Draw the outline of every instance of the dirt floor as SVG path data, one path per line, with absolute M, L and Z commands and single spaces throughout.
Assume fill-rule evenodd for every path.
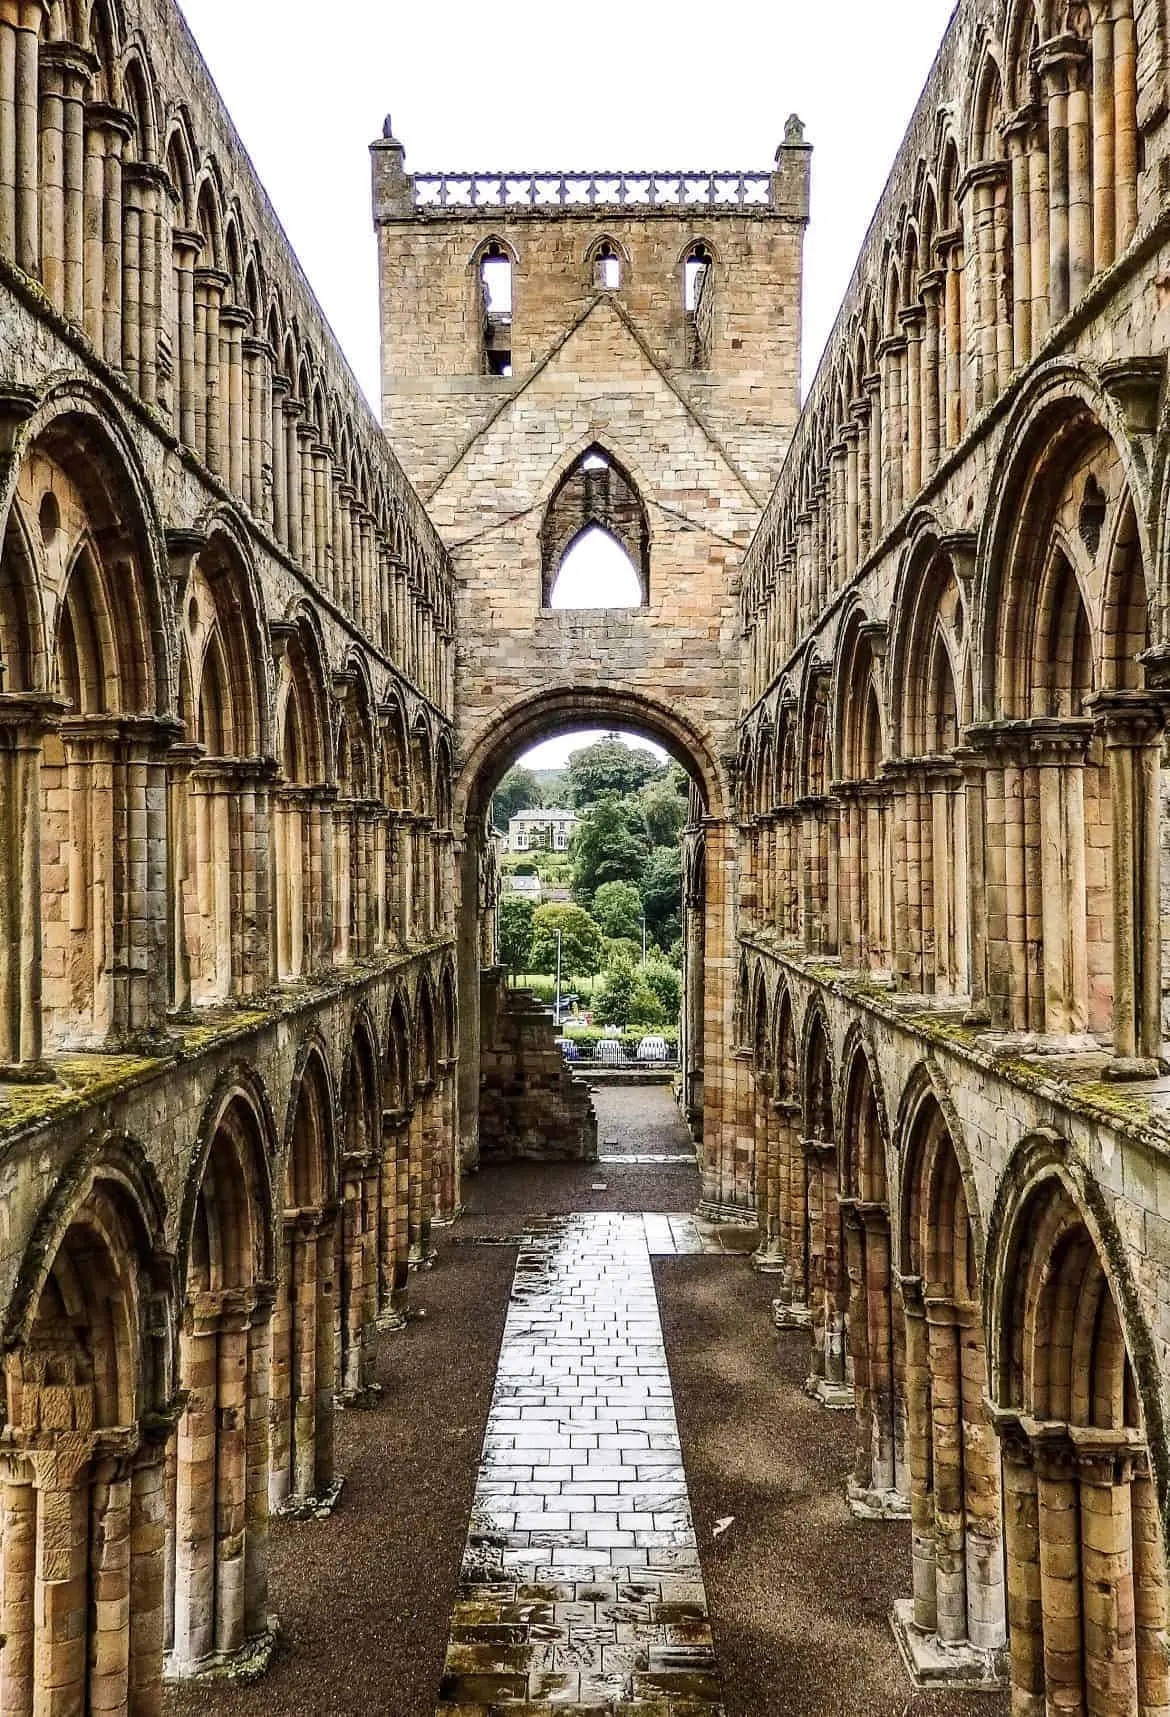
M 698 1176 L 689 1166 L 628 1164 L 494 1168 L 466 1181 L 467 1216 L 455 1229 L 438 1231 L 439 1263 L 411 1281 L 412 1317 L 404 1333 L 381 1338 L 377 1371 L 386 1391 L 376 1407 L 339 1416 L 337 1459 L 348 1480 L 337 1512 L 326 1522 L 274 1523 L 270 1601 L 282 1624 L 282 1643 L 267 1678 L 251 1687 L 211 1686 L 168 1691 L 166 1717 L 356 1717 L 433 1717 L 514 1264 L 512 1247 L 478 1242 L 516 1232 L 518 1216 L 584 1210 L 690 1211 L 698 1199 Z M 656 1260 L 655 1274 L 705 1580 L 730 1717 L 1004 1717 L 1006 1698 L 913 1695 L 886 1622 L 892 1598 L 910 1592 L 908 1526 L 861 1525 L 847 1514 L 841 1484 L 850 1459 L 851 1420 L 812 1404 L 802 1393 L 807 1338 L 775 1333 L 768 1316 L 770 1284 L 736 1259 L 702 1257 Z M 672 1154 L 687 1147 L 664 1090 L 599 1093 L 599 1131 L 626 1151 Z M 735 1523 L 716 1540 L 713 1523 L 728 1515 Z
M 893 1599 L 910 1595 L 910 1531 L 908 1523 L 860 1523 L 849 1515 L 842 1486 L 852 1455 L 852 1417 L 814 1404 L 801 1389 L 807 1372 L 807 1335 L 775 1331 L 768 1316 L 772 1284 L 736 1262 L 705 1257 L 656 1259 L 654 1271 L 701 1560 L 729 1717 L 1007 1717 L 1007 1694 L 928 1695 L 911 1690 L 887 1620 Z M 716 1540 L 713 1526 L 730 1516 L 733 1522 Z

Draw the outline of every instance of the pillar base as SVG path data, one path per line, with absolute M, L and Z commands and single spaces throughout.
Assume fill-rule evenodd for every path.
M 787 1268 L 787 1260 L 783 1255 L 765 1244 L 758 1248 L 751 1256 L 752 1267 L 758 1274 L 783 1274 Z
M 186 1683 L 194 1681 L 222 1681 L 244 1686 L 257 1681 L 266 1674 L 276 1649 L 280 1633 L 279 1620 L 274 1616 L 268 1616 L 265 1630 L 234 1652 L 213 1654 L 194 1663 L 178 1661 L 173 1653 L 168 1655 L 164 1664 L 164 1681 L 168 1683 Z
M 338 1476 L 320 1495 L 307 1497 L 290 1496 L 269 1512 L 274 1517 L 301 1520 L 329 1518 L 336 1506 L 345 1483 L 344 1477 Z
M 782 1297 L 772 1300 L 771 1315 L 776 1328 L 782 1330 L 808 1330 L 812 1323 L 812 1310 L 806 1303 L 785 1301 Z
M 461 1203 L 448 1213 L 436 1214 L 432 1219 L 433 1226 L 446 1227 L 455 1224 L 464 1214 L 465 1206 Z
M 733 1205 L 703 1198 L 696 1208 L 696 1216 L 709 1222 L 720 1224 L 733 1224 L 745 1227 L 758 1227 L 757 1213 L 754 1207 Z
M 410 1272 L 416 1272 L 422 1269 L 431 1269 L 434 1265 L 438 1255 L 436 1248 L 428 1246 L 427 1248 L 413 1248 L 409 1257 L 407 1267 Z
M 1166 1064 L 1153 1057 L 1114 1057 L 1103 1068 L 1103 1077 L 1109 1081 L 1122 1082 L 1160 1078 L 1167 1070 Z
M 379 1383 L 371 1382 L 358 1388 L 341 1391 L 334 1395 L 334 1408 L 340 1410 L 358 1410 L 375 1406 L 382 1396 L 384 1387 Z
M 909 1519 L 911 1511 L 909 1498 L 894 1490 L 875 1490 L 860 1485 L 851 1476 L 846 1482 L 846 1500 L 854 1518 L 867 1521 L 888 1521 Z
M 853 1387 L 843 1382 L 830 1381 L 822 1377 L 810 1376 L 805 1383 L 805 1393 L 825 1407 L 834 1411 L 855 1411 L 855 1392 Z
M 895 1600 L 890 1617 L 892 1629 L 909 1678 L 915 1687 L 932 1691 L 955 1690 L 996 1692 L 1008 1683 L 1008 1647 L 983 1651 L 966 1642 L 949 1643 L 942 1641 L 936 1633 L 927 1633 L 915 1625 L 913 1599 Z
M 405 1329 L 407 1324 L 406 1312 L 401 1305 L 393 1304 L 384 1311 L 378 1315 L 375 1326 L 379 1333 L 396 1333 Z
M 0 1063 L 0 1083 L 20 1085 L 37 1085 L 56 1084 L 57 1077 L 51 1066 L 46 1061 L 38 1060 L 15 1063 Z

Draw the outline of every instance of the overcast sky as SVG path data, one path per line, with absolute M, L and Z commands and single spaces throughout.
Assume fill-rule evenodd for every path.
M 330 6 L 299 0 L 181 0 L 184 12 L 320 301 L 372 402 L 379 400 L 376 264 L 370 217 L 368 147 L 389 111 L 411 169 L 767 169 L 791 112 L 800 113 L 814 147 L 812 220 L 807 248 L 805 371 L 811 376 L 890 165 L 953 8 L 953 0 L 703 0 L 595 0 L 585 5 L 529 0 L 496 5 L 473 0 L 349 0 Z
M 767 169 L 791 112 L 801 115 L 814 148 L 812 220 L 806 250 L 804 371 L 811 379 L 869 221 L 955 0 L 730 0 L 594 0 L 587 5 L 528 0 L 496 5 L 470 0 L 348 0 L 330 7 L 304 0 L 181 0 L 184 12 L 326 314 L 375 409 L 380 402 L 376 261 L 370 214 L 368 147 L 388 111 L 407 152 L 407 169 Z M 574 742 L 554 741 L 540 762 L 557 767 Z

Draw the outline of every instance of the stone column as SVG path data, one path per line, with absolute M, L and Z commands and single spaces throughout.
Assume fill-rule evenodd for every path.
M 85 90 L 96 64 L 91 54 L 70 42 L 47 42 L 40 47 L 40 131 L 39 144 L 41 277 L 52 307 L 72 321 L 80 323 L 83 311 L 83 268 L 84 106 Z M 6 231 L 0 246 L 7 254 L 15 254 Z M 0 160 L 15 162 L 15 155 L 0 147 Z M 6 109 L 7 93 L 0 94 L 0 110 Z M 3 27 L 0 23 L 0 54 L 3 50 Z
M 288 471 L 288 437 L 286 426 L 285 405 L 289 390 L 289 383 L 283 375 L 274 372 L 271 379 L 271 447 L 272 485 L 270 515 L 274 533 L 278 541 L 287 547 L 289 543 L 288 495 L 290 486 Z
M 1099 693 L 1090 706 L 1104 728 L 1110 787 L 1109 795 L 1112 854 L 1113 1033 L 1114 1070 L 1148 1078 L 1157 1076 L 1161 1039 L 1160 777 L 1164 714 L 1160 699 L 1148 693 Z
M 178 312 L 177 343 L 177 370 L 178 376 L 176 417 L 179 436 L 184 445 L 202 455 L 200 431 L 204 420 L 203 409 L 197 416 L 196 399 L 199 384 L 197 378 L 195 269 L 203 243 L 201 234 L 177 230 L 173 232 L 174 264 L 177 276 L 176 289 Z
M 1013 114 L 1003 127 L 1009 155 L 1012 252 L 1012 359 L 1015 366 L 1027 363 L 1032 356 L 1033 252 L 1031 177 L 1029 153 L 1032 146 L 1036 115 L 1032 108 L 1026 107 Z
M 1128 0 L 1112 0 L 1112 75 L 1114 106 L 1113 120 L 1115 253 L 1120 255 L 1129 244 L 1137 225 L 1138 162 L 1140 149 L 1137 118 L 1138 65 L 1134 9 Z
M 410 1114 L 407 1109 L 385 1110 L 383 1117 L 382 1166 L 379 1218 L 379 1278 L 380 1282 L 378 1328 L 385 1330 L 397 1330 L 405 1326 L 405 1312 L 408 1284 L 409 1250 L 409 1197 L 410 1163 L 409 1138 Z
M 235 305 L 225 305 L 220 316 L 221 411 L 220 415 L 223 444 L 221 451 L 221 470 L 233 495 L 242 502 L 250 500 L 245 483 L 245 369 L 244 336 L 252 321 L 250 311 Z
M 2 1582 L 0 1589 L 0 1630 L 4 1639 L 2 1666 L 0 1670 L 0 1712 L 3 1717 L 31 1717 L 34 1695 L 34 1665 L 37 1606 L 37 1493 L 34 1487 L 32 1466 L 18 1451 L 3 1457 Z
M 290 556 L 299 566 L 303 565 L 303 534 L 304 526 L 303 487 L 301 467 L 301 419 L 304 408 L 299 400 L 291 396 L 284 399 L 281 407 L 284 421 L 284 472 L 287 484 L 287 492 L 284 504 L 285 533 L 284 539 Z
M 205 753 L 202 745 L 173 746 L 169 761 L 168 780 L 168 821 L 167 844 L 170 871 L 168 890 L 171 930 L 171 1010 L 180 1018 L 190 1016 L 192 1004 L 192 969 L 189 920 L 196 908 L 195 896 L 196 880 L 194 876 L 190 846 L 191 809 L 190 804 L 191 774 Z
M 38 98 L 40 32 L 48 14 L 47 0 L 4 0 L 0 8 L 0 162 L 0 248 L 28 275 L 36 277 L 40 269 L 40 232 L 39 209 L 40 165 Z
M 923 305 L 914 305 L 899 313 L 899 321 L 905 332 L 906 343 L 904 359 L 905 381 L 905 499 L 909 505 L 920 491 L 923 479 L 923 345 L 926 315 Z

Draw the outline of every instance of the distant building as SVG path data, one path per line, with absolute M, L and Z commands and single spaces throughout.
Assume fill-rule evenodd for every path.
M 565 809 L 529 809 L 510 817 L 508 832 L 508 849 L 514 853 L 537 851 L 567 852 L 578 820 L 575 813 Z

